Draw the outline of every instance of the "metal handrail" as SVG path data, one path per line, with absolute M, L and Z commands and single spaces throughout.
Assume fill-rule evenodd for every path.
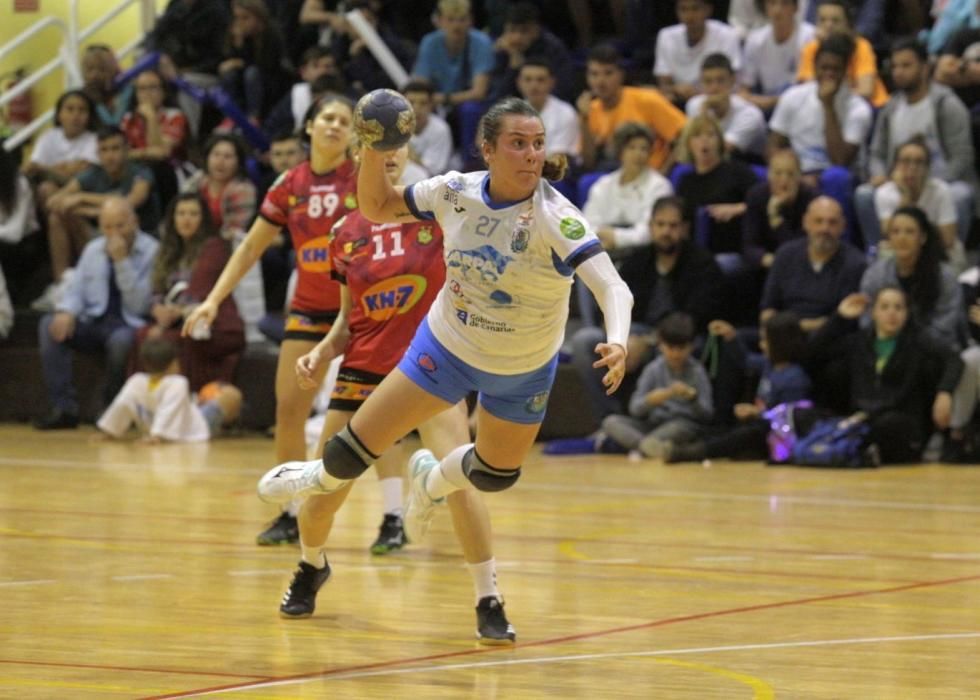
M 135 3 L 141 7 L 141 30 L 144 34 L 151 29 L 156 16 L 154 0 L 123 0 L 87 27 L 79 30 L 78 9 L 80 0 L 71 0 L 69 8 L 69 22 L 49 16 L 34 23 L 0 48 L 0 61 L 23 44 L 51 25 L 61 29 L 63 39 L 57 56 L 0 95 L 0 108 L 35 85 L 60 67 L 65 70 L 65 88 L 78 87 L 82 82 L 78 50 L 81 42 L 102 28 Z M 54 115 L 53 107 L 41 114 L 4 141 L 3 147 L 10 152 L 34 136 Z M 133 51 L 144 38 L 140 36 L 127 43 L 117 55 L 124 56 Z

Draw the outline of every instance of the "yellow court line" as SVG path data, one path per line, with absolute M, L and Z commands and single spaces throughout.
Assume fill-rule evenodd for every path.
M 760 678 L 718 667 L 692 662 L 683 661 L 674 659 L 659 658 L 653 660 L 657 663 L 670 665 L 702 671 L 731 679 L 748 686 L 753 690 L 753 700 L 774 700 L 775 692 L 772 686 Z

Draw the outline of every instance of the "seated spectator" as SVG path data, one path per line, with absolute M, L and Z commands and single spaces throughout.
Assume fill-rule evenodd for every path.
M 743 87 L 741 95 L 767 113 L 773 110 L 781 93 L 796 82 L 800 56 L 804 45 L 811 41 L 816 33 L 813 24 L 799 20 L 801 3 L 796 0 L 765 0 L 767 24 L 751 31 L 745 40 L 743 69 L 740 73 L 740 83 Z
M 494 43 L 496 64 L 491 76 L 490 99 L 494 100 L 518 94 L 517 80 L 519 71 L 529 57 L 546 57 L 550 64 L 554 81 L 552 92 L 561 100 L 569 101 L 574 99 L 575 80 L 576 74 L 571 55 L 564 43 L 541 24 L 540 11 L 536 5 L 530 2 L 515 2 L 507 7 L 503 31 Z
M 921 5 L 921 0 L 892 2 L 888 0 L 847 0 L 848 21 L 858 35 L 866 38 L 877 51 L 883 45 L 885 38 L 884 34 L 890 20 L 905 13 L 908 5 L 913 4 Z M 812 24 L 819 24 L 820 1 L 816 0 L 808 0 L 805 12 L 805 19 Z
M 966 266 L 965 251 L 961 242 L 957 237 L 957 223 L 956 212 L 950 187 L 940 179 L 929 176 L 930 154 L 922 137 L 914 137 L 896 151 L 891 179 L 883 184 L 874 191 L 874 217 L 862 225 L 868 245 L 876 245 L 881 230 L 885 230 L 892 215 L 901 207 L 914 206 L 921 209 L 939 233 L 945 254 L 956 272 L 962 272 Z M 869 238 L 868 231 L 873 232 Z M 874 227 L 880 223 L 880 228 Z
M 39 264 L 42 252 L 42 247 L 33 191 L 27 178 L 19 169 L 19 153 L 7 151 L 0 139 L 0 269 L 9 280 L 9 286 L 15 303 L 23 303 L 20 295 L 27 286 L 27 281 Z
M 664 318 L 657 326 L 659 356 L 644 367 L 634 392 L 629 401 L 629 415 L 609 415 L 602 422 L 602 430 L 610 440 L 628 451 L 639 450 L 645 457 L 662 458 L 667 445 L 681 445 L 700 438 L 713 414 L 712 391 L 710 380 L 704 367 L 692 356 L 695 336 L 694 320 L 687 314 L 675 312 Z
M 702 115 L 689 120 L 680 139 L 681 160 L 694 166 L 693 171 L 682 176 L 677 187 L 677 193 L 685 202 L 688 218 L 694 220 L 698 208 L 706 207 L 710 222 L 708 246 L 713 253 L 740 253 L 742 249 L 742 217 L 746 210 L 747 193 L 756 183 L 756 175 L 748 165 L 726 158 L 724 136 L 718 123 L 712 116 Z
M 402 87 L 401 92 L 411 104 L 415 113 L 415 131 L 410 141 L 410 157 L 427 171 L 428 176 L 443 174 L 449 170 L 453 151 L 453 141 L 451 129 L 446 121 L 433 112 L 435 105 L 435 90 L 431 83 L 423 80 L 413 80 Z
M 154 238 L 138 229 L 138 220 L 130 203 L 124 197 L 112 196 L 103 203 L 99 215 L 99 226 L 102 234 L 87 245 L 78 263 L 78 273 L 72 277 L 54 313 L 42 316 L 38 329 L 43 374 L 51 411 L 34 424 L 40 430 L 76 428 L 79 420 L 79 405 L 72 379 L 73 351 L 104 354 L 106 358 L 106 382 L 103 399 L 107 406 L 123 386 L 130 351 L 138 328 L 144 325 L 143 317 L 149 310 L 151 293 L 150 272 L 158 246 Z
M 284 58 L 284 43 L 278 27 L 272 20 L 264 0 L 232 0 L 232 21 L 224 38 L 222 57 L 218 70 L 221 86 L 238 105 L 252 123 L 258 125 L 279 99 L 283 92 L 283 86 L 292 83 L 288 78 L 290 68 Z
M 806 238 L 792 240 L 784 244 L 777 250 L 765 284 L 761 303 L 760 326 L 777 312 L 788 311 L 798 316 L 801 328 L 806 332 L 813 332 L 823 325 L 843 298 L 859 289 L 866 266 L 864 256 L 855 248 L 841 239 L 845 226 L 843 211 L 837 201 L 823 195 L 813 200 L 806 210 L 803 222 Z
M 343 67 L 343 73 L 346 80 L 356 93 L 361 94 L 380 88 L 396 89 L 396 85 L 368 48 L 366 43 L 350 23 L 345 22 L 344 31 L 335 33 L 331 41 L 331 50 L 338 64 Z M 366 22 L 372 26 L 380 38 L 400 63 L 405 66 L 411 65 L 414 58 L 412 48 L 405 42 L 386 24 L 382 22 L 380 16 L 382 5 L 381 0 L 347 0 L 346 11 L 359 11 Z
M 295 83 L 286 94 L 282 96 L 263 121 L 262 127 L 265 134 L 270 137 L 277 134 L 300 129 L 303 125 L 303 117 L 314 100 L 314 83 L 323 76 L 333 76 L 343 81 L 342 74 L 333 55 L 327 47 L 313 45 L 304 51 L 299 69 L 300 82 Z M 346 92 L 346 88 L 337 91 L 342 93 Z
M 123 116 L 128 109 L 132 98 L 132 86 L 127 84 L 117 92 L 115 81 L 120 72 L 119 65 L 111 48 L 105 44 L 89 45 L 82 56 L 81 65 L 83 81 L 83 90 L 93 100 L 97 117 L 102 126 L 119 126 Z
M 872 299 L 882 287 L 897 286 L 907 291 L 908 314 L 920 329 L 936 342 L 950 348 L 958 349 L 962 347 L 962 332 L 964 326 L 962 297 L 956 274 L 943 259 L 942 245 L 939 234 L 923 212 L 916 207 L 901 207 L 890 218 L 886 231 L 893 256 L 880 258 L 869 267 L 861 279 L 860 291 Z M 868 325 L 871 319 L 865 318 L 863 324 Z
M 980 29 L 980 10 L 977 6 L 975 0 L 943 0 L 943 2 L 933 2 L 933 13 L 936 20 L 929 32 L 928 43 L 928 52 L 934 55 L 944 53 L 955 35 L 965 30 L 973 30 Z
M 295 255 L 287 226 L 283 228 L 262 255 L 261 264 L 265 304 L 266 310 L 280 310 L 285 307 L 290 276 L 296 267 Z M 269 159 L 271 169 L 270 176 L 265 182 L 257 201 L 263 200 L 267 192 L 278 178 L 287 171 L 297 166 L 308 158 L 300 132 L 287 132 L 273 137 L 270 144 Z
M 198 192 L 206 202 L 213 221 L 221 236 L 235 248 L 241 243 L 256 213 L 257 202 L 255 185 L 247 178 L 245 170 L 246 148 L 241 139 L 233 134 L 216 134 L 210 138 L 203 148 L 204 169 L 188 180 L 183 187 L 184 192 Z M 261 267 L 255 266 L 250 269 L 234 292 L 239 312 L 246 325 L 246 336 L 249 340 L 259 338 L 257 324 L 265 313 Z
M 155 233 L 159 218 L 159 205 L 153 191 L 154 179 L 151 170 L 129 160 L 125 138 L 117 127 L 103 127 L 97 136 L 99 163 L 78 174 L 48 199 L 48 240 L 53 282 L 31 306 L 37 311 L 50 311 L 54 308 L 64 275 L 98 231 L 97 218 L 104 202 L 113 196 L 122 195 L 139 216 L 141 229 Z
M 134 78 L 134 103 L 122 119 L 121 126 L 129 147 L 129 157 L 149 167 L 153 171 L 161 205 L 170 202 L 177 190 L 177 170 L 183 171 L 187 158 L 188 128 L 187 119 L 181 111 L 168 103 L 167 86 L 161 74 L 155 70 L 144 70 Z
M 971 110 L 980 102 L 980 26 L 973 28 L 966 28 L 953 35 L 942 51 L 935 68 L 935 80 L 954 89 L 967 108 Z
M 525 60 L 518 71 L 517 84 L 519 94 L 538 111 L 545 129 L 545 148 L 547 156 L 562 154 L 572 160 L 576 160 L 580 152 L 580 135 L 578 115 L 573 105 L 564 101 L 553 94 L 555 82 L 554 71 L 548 59 L 531 57 Z
M 223 43 L 219 38 L 225 36 L 232 20 L 228 0 L 170 0 L 162 15 L 158 17 L 145 42 L 146 50 L 161 52 L 160 71 L 169 80 L 179 77 L 198 87 L 206 88 L 218 85 L 218 66 L 222 59 Z M 202 104 L 186 93 L 180 92 L 177 97 L 181 110 L 187 117 L 192 134 L 197 137 L 200 131 Z
M 888 179 L 890 165 L 896 162 L 896 151 L 915 136 L 922 136 L 929 154 L 930 164 L 927 174 L 948 183 L 956 206 L 956 217 L 959 223 L 958 234 L 961 241 L 966 242 L 973 221 L 977 180 L 974 164 L 975 150 L 970 128 L 971 119 L 969 111 L 948 87 L 931 80 L 929 60 L 923 45 L 915 40 L 905 40 L 894 44 L 891 53 L 891 72 L 895 91 L 877 116 L 870 149 L 870 183 L 858 188 L 855 197 L 859 212 L 867 211 L 873 188 L 883 185 Z
M 653 331 L 664 317 L 675 311 L 682 311 L 694 318 L 696 333 L 702 334 L 709 320 L 724 306 L 723 277 L 712 255 L 689 240 L 690 223 L 685 217 L 685 205 L 678 197 L 665 197 L 654 204 L 650 225 L 650 243 L 629 255 L 620 266 L 620 274 L 633 293 L 632 324 L 628 342 L 627 373 L 632 376 L 652 358 L 657 341 Z M 623 410 L 618 400 L 607 395 L 601 381 L 603 375 L 592 366 L 595 345 L 604 339 L 603 329 L 587 325 L 575 333 L 572 339 L 573 354 L 572 361 L 582 380 L 589 397 L 589 405 L 599 419 Z
M 945 430 L 950 424 L 952 396 L 963 370 L 962 362 L 951 348 L 920 332 L 914 320 L 906 292 L 899 286 L 886 285 L 877 289 L 873 295 L 853 294 L 841 301 L 836 312 L 810 341 L 812 376 L 819 377 L 819 367 L 832 358 L 842 363 L 849 412 L 864 412 L 870 427 L 869 442 L 877 447 L 881 463 L 886 464 L 920 461 L 927 440 L 934 428 Z M 854 321 L 865 313 L 870 305 L 870 321 L 865 329 L 856 333 L 850 332 Z
M 953 405 L 949 433 L 944 445 L 942 458 L 944 462 L 963 463 L 976 463 L 980 450 L 979 439 L 974 426 L 971 431 L 971 424 L 975 425 L 976 410 L 980 399 L 980 267 L 974 266 L 959 276 L 967 323 L 969 346 L 960 354 L 964 365 L 964 373 L 953 395 Z
M 847 35 L 835 34 L 820 42 L 815 58 L 816 78 L 788 89 L 780 97 L 770 121 L 770 146 L 777 148 L 791 146 L 800 158 L 803 173 L 816 173 L 836 165 L 850 169 L 858 162 L 858 158 L 872 123 L 872 111 L 867 102 L 850 90 L 845 81 L 845 70 L 854 47 L 853 40 Z
M 842 34 L 850 37 L 853 43 L 851 54 L 845 64 L 847 83 L 853 93 L 867 100 L 875 107 L 882 107 L 888 101 L 888 93 L 877 72 L 877 57 L 870 41 L 855 32 L 851 17 L 851 10 L 848 0 L 819 0 L 817 6 L 816 37 L 805 45 L 801 54 L 797 79 L 801 82 L 819 78 L 820 71 L 816 66 L 816 56 L 819 46 L 834 34 Z
M 656 41 L 654 73 L 659 89 L 671 100 L 680 106 L 701 91 L 699 71 L 704 58 L 709 54 L 718 52 L 727 55 L 735 71 L 739 71 L 742 65 L 740 40 L 735 30 L 727 24 L 710 18 L 714 9 L 714 3 L 709 0 L 674 0 L 679 24 L 664 28 L 657 34 Z
M 665 462 L 697 461 L 722 457 L 747 460 L 767 460 L 769 456 L 767 440 L 770 430 L 770 421 L 763 416 L 766 411 L 781 404 L 797 402 L 810 398 L 812 383 L 802 365 L 806 338 L 794 313 L 781 311 L 771 316 L 762 327 L 760 346 L 765 359 L 765 364 L 752 401 L 734 404 L 732 412 L 737 424 L 722 433 L 684 444 L 667 443 L 663 445 L 662 454 Z M 730 370 L 744 375 L 746 371 L 746 355 L 739 342 L 735 328 L 726 321 L 716 320 L 709 323 L 709 331 L 733 350 L 734 362 Z
M 770 158 L 766 182 L 759 182 L 748 191 L 746 202 L 746 210 L 743 220 L 743 256 L 748 266 L 768 269 L 772 266 L 776 252 L 784 243 L 804 237 L 803 218 L 808 206 L 817 195 L 811 187 L 802 183 L 799 157 L 789 148 L 776 151 Z
M 97 119 L 93 102 L 85 93 L 79 90 L 71 90 L 61 95 L 55 104 L 53 126 L 41 134 L 32 151 L 30 160 L 22 170 L 36 186 L 36 194 L 41 213 L 46 213 L 45 205 L 47 198 L 79 173 L 98 162 L 96 131 Z
M 484 33 L 472 28 L 470 0 L 440 0 L 435 19 L 437 30 L 426 35 L 421 41 L 412 75 L 427 80 L 435 86 L 435 104 L 445 112 L 466 101 L 485 99 L 488 94 L 490 79 L 495 63 L 492 39 Z
M 346 20 L 344 16 L 342 0 L 304 0 L 300 11 L 299 20 L 302 25 L 316 28 L 318 32 L 318 43 L 322 46 L 329 46 L 333 38 L 346 30 Z
M 803 21 L 809 0 L 805 0 L 801 3 L 796 0 L 777 0 L 773 3 L 768 0 L 730 0 L 727 21 L 735 30 L 741 41 L 746 42 L 752 33 L 766 26 L 768 20 L 772 21 L 768 14 L 771 4 L 777 4 L 785 5 L 793 15 L 794 21 Z M 746 65 L 749 57 L 746 55 Z
M 124 437 L 134 424 L 142 436 L 141 443 L 156 444 L 163 442 L 204 442 L 218 434 L 223 426 L 231 423 L 239 416 L 242 402 L 241 392 L 234 386 L 224 383 L 214 386 L 214 397 L 194 396 L 186 378 L 181 375 L 176 347 L 168 340 L 160 338 L 146 341 L 140 349 L 140 361 L 145 370 L 132 375 L 97 422 L 98 429 L 107 436 L 118 439 Z
M 723 131 L 726 151 L 733 155 L 759 162 L 763 159 L 766 147 L 767 129 L 766 119 L 758 107 L 733 92 L 735 85 L 735 74 L 728 57 L 720 53 L 707 55 L 701 66 L 701 81 L 702 93 L 691 98 L 686 105 L 686 112 L 689 119 L 701 115 L 708 115 L 718 121 Z
M 216 282 L 230 256 L 230 244 L 220 237 L 211 220 L 210 213 L 198 193 L 185 193 L 178 196 L 168 208 L 161 241 L 152 272 L 153 302 L 150 311 L 154 324 L 140 337 L 165 337 L 176 345 L 182 371 L 189 381 L 191 391 L 195 392 L 212 381 L 232 382 L 240 356 L 245 346 L 244 327 L 233 298 L 226 299 L 221 305 L 206 337 L 181 337 L 181 330 L 185 316 L 206 297 Z
M 653 136 L 645 126 L 630 121 L 617 128 L 614 138 L 621 168 L 599 178 L 589 191 L 589 195 L 582 212 L 607 250 L 650 243 L 650 219 L 652 208 L 656 200 L 673 195 L 673 188 L 669 180 L 648 165 L 649 156 L 653 143 Z
M 589 52 L 586 75 L 588 89 L 578 98 L 576 106 L 580 116 L 581 126 L 583 167 L 588 170 L 614 168 L 616 163 L 612 137 L 617 126 L 629 121 L 641 123 L 650 128 L 656 139 L 649 165 L 664 174 L 669 172 L 674 163 L 672 148 L 686 121 L 684 114 L 674 106 L 655 88 L 624 87 L 624 73 L 619 52 L 612 45 L 600 45 Z

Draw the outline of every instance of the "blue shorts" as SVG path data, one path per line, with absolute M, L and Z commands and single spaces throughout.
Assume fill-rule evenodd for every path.
M 452 404 L 458 403 L 472 391 L 479 391 L 479 403 L 491 414 L 500 419 L 523 424 L 537 424 L 543 421 L 548 400 L 557 370 L 558 353 L 545 365 L 530 372 L 513 375 L 492 374 L 472 367 L 448 351 L 432 334 L 426 318 L 422 322 L 398 366 L 400 370 L 422 389 Z

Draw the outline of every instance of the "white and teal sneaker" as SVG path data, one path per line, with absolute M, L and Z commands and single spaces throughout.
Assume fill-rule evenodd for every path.
M 322 460 L 315 460 L 306 462 L 294 461 L 279 465 L 269 470 L 258 482 L 257 490 L 259 498 L 266 502 L 280 504 L 284 503 L 313 494 L 322 494 L 331 492 L 322 486 L 319 479 L 322 468 Z
M 425 535 L 435 512 L 435 507 L 445 503 L 445 498 L 435 499 L 431 498 L 426 488 L 426 480 L 431 470 L 438 467 L 439 462 L 430 450 L 422 449 L 415 452 L 409 460 L 409 465 L 411 476 L 411 486 L 404 511 L 404 526 L 405 534 L 411 542 L 420 542 Z

